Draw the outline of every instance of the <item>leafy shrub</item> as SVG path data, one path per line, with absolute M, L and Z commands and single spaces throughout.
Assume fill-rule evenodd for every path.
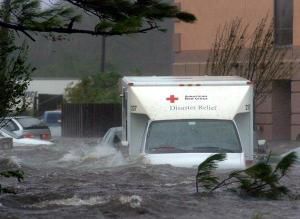
M 279 182 L 288 172 L 290 168 L 294 165 L 298 158 L 295 152 L 292 152 L 283 157 L 274 168 L 270 163 L 270 154 L 267 160 L 259 162 L 252 166 L 244 170 L 236 171 L 230 173 L 224 180 L 220 181 L 219 177 L 214 175 L 213 172 L 217 167 L 217 162 L 223 161 L 225 158 L 224 154 L 216 154 L 208 158 L 202 163 L 198 166 L 198 172 L 196 178 L 196 188 L 198 193 L 198 186 L 202 185 L 206 191 L 210 193 L 222 187 L 226 186 L 230 186 L 231 189 L 237 189 L 251 196 L 260 197 L 264 197 L 274 199 L 276 199 L 283 195 L 288 195 L 290 190 Z
M 218 177 L 213 175 L 212 173 L 217 167 L 217 163 L 226 159 L 226 154 L 216 154 L 209 157 L 203 162 L 198 166 L 198 171 L 196 177 L 196 189 L 198 193 L 198 190 L 199 184 L 203 186 L 206 190 L 208 190 L 212 189 L 215 185 L 219 183 L 219 179 Z
M 23 180 L 24 180 L 24 172 L 20 170 L 5 170 L 7 171 L 2 171 L 0 172 L 0 176 L 8 178 L 13 177 L 17 179 L 19 183 L 20 182 Z M 0 194 L 5 193 L 11 193 L 15 194 L 15 191 L 13 189 L 6 187 L 2 187 L 1 183 L 0 185 Z
M 82 78 L 80 82 L 74 86 L 70 85 L 65 91 L 66 95 L 66 100 L 71 103 L 120 103 L 120 95 L 118 83 L 121 75 L 115 72 L 103 72 L 105 73 L 94 74 L 96 75 L 89 76 Z

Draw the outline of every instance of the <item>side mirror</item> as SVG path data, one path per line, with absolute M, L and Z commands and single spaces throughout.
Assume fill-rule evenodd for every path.
M 117 144 L 121 142 L 120 138 L 116 135 L 115 134 L 113 141 L 114 144 Z
M 258 146 L 262 146 L 266 145 L 266 140 L 265 139 L 261 139 L 259 140 L 258 141 Z
M 258 145 L 257 152 L 259 153 L 263 153 L 263 154 L 267 152 L 267 141 L 265 139 L 261 139 L 257 141 Z
M 125 147 L 128 147 L 129 145 L 128 141 L 121 141 L 121 145 Z

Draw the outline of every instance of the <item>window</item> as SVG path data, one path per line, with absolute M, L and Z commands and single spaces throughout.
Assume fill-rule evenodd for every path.
M 19 130 L 18 126 L 11 120 L 5 120 L 3 123 L 5 124 L 4 129 L 5 129 L 12 132 L 13 131 Z
M 16 120 L 20 123 L 24 130 L 25 129 L 33 129 L 48 128 L 41 120 L 35 118 L 29 117 L 22 117 L 20 118 L 16 118 Z
M 59 125 L 61 122 L 61 112 L 49 112 L 45 113 L 45 122 L 49 124 L 55 124 Z
M 152 122 L 149 128 L 146 143 L 146 152 L 151 153 L 223 153 L 221 152 L 230 153 L 241 153 L 241 147 L 235 126 L 232 121 L 224 120 L 201 120 L 181 120 L 159 121 Z
M 275 20 L 274 18 L 275 26 L 275 42 L 276 46 L 292 46 L 293 44 L 293 0 L 275 0 Z

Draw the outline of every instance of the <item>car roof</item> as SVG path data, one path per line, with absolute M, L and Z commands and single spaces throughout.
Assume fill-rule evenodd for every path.
M 10 117 L 5 117 L 5 119 L 9 119 L 18 118 L 36 118 L 32 116 L 8 116 Z
M 34 118 L 36 117 L 30 116 L 13 116 L 10 118 Z
M 61 110 L 51 110 L 49 111 L 44 111 L 44 113 L 61 113 Z
M 111 128 L 109 129 L 111 130 L 122 131 L 122 127 L 113 127 Z

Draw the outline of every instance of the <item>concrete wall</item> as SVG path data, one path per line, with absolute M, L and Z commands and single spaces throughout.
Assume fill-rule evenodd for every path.
M 244 23 L 249 25 L 248 32 L 251 33 L 259 21 L 267 15 L 271 19 L 274 14 L 274 4 L 275 0 L 208 0 L 176 0 L 177 4 L 184 10 L 188 11 L 196 15 L 198 19 L 195 24 L 189 24 L 182 22 L 175 22 L 175 33 L 173 37 L 173 46 L 175 54 L 175 60 L 173 66 L 173 73 L 178 74 L 183 71 L 192 68 L 191 74 L 198 74 L 203 67 L 200 65 L 205 65 L 208 55 L 208 53 L 215 39 L 216 34 L 219 28 L 233 19 L 238 17 L 242 18 Z M 300 0 L 294 0 L 293 25 L 293 49 L 292 53 L 298 57 L 300 57 Z
M 199 0 L 177 0 L 181 8 L 194 14 L 197 16 L 198 20 L 195 24 L 188 24 L 181 22 L 175 23 L 175 33 L 181 33 L 181 51 L 206 50 L 210 49 L 215 37 L 216 32 L 219 26 L 237 17 L 243 17 L 244 21 L 250 24 L 250 29 L 254 27 L 261 18 L 266 16 L 266 14 L 273 16 L 273 0 Z
M 300 47 L 300 0 L 294 0 L 294 9 L 293 18 L 294 16 L 293 23 L 293 46 L 296 48 Z
M 173 39 L 173 46 L 175 54 L 175 59 L 172 70 L 175 75 L 189 74 L 190 75 L 198 75 L 205 72 L 205 63 L 208 57 L 209 51 L 215 39 L 216 33 L 221 26 L 235 18 L 242 17 L 245 24 L 249 24 L 249 32 L 253 31 L 255 26 L 261 19 L 267 15 L 272 18 L 274 10 L 274 0 L 212 0 L 208 1 L 204 0 L 176 0 L 177 4 L 184 10 L 188 11 L 196 15 L 198 19 L 196 23 L 192 24 L 187 24 L 183 22 L 175 22 L 175 33 Z
M 273 136 L 272 135 L 272 125 L 273 121 L 272 110 L 272 94 L 266 94 L 267 96 L 265 100 L 256 108 L 256 122 L 255 120 L 258 129 L 259 137 L 259 138 L 263 138 L 269 140 L 271 140 Z
M 72 84 L 73 85 L 74 85 L 80 81 L 77 79 L 33 79 L 30 83 L 28 88 L 28 92 L 36 92 L 39 94 L 47 94 L 60 95 L 64 95 L 65 91 L 65 87 L 66 88 Z
M 294 141 L 296 139 L 300 140 L 300 80 L 293 80 L 291 84 L 291 137 Z
M 290 138 L 291 134 L 291 127 L 290 129 L 291 123 L 291 84 L 289 80 L 279 80 L 273 82 L 272 103 L 272 115 L 273 119 L 272 124 L 272 133 L 273 135 L 272 140 L 285 140 Z

